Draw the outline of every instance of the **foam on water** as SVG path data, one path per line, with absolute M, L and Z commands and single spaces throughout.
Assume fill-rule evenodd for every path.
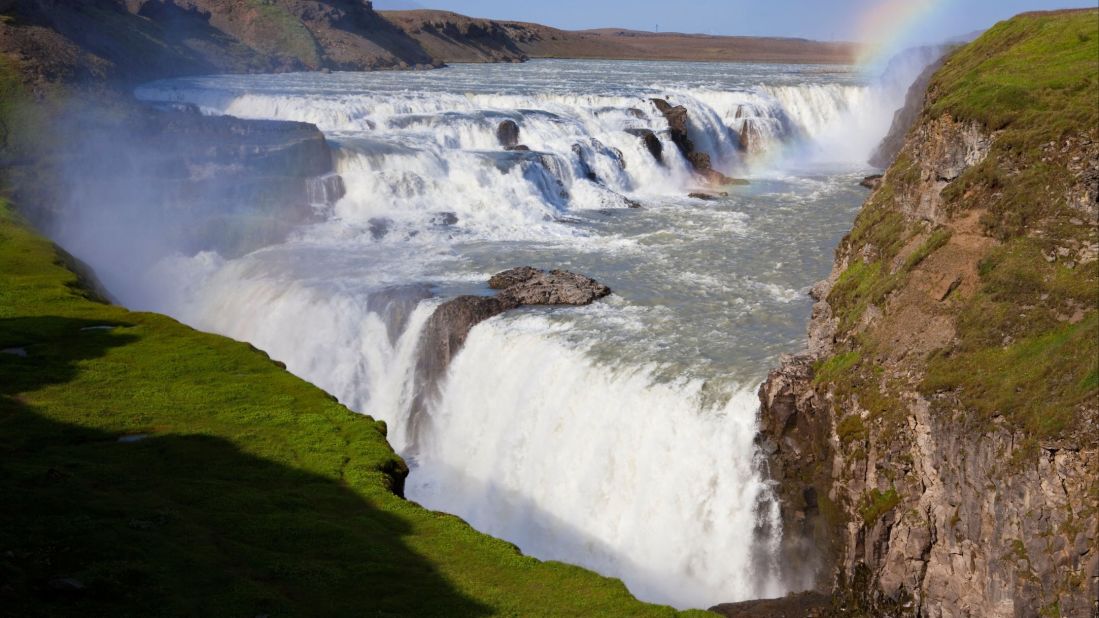
M 230 261 L 211 254 L 166 256 L 122 298 L 131 306 L 165 311 L 198 327 L 252 342 L 354 409 L 388 421 L 391 443 L 413 464 L 407 494 L 429 507 L 456 513 L 479 529 L 511 541 L 536 557 L 569 561 L 622 579 L 639 598 L 687 608 L 784 593 L 788 587 L 773 560 L 779 536 L 776 506 L 755 462 L 756 386 L 779 354 L 797 349 L 810 308 L 804 290 L 827 273 L 831 252 L 864 196 L 855 185 L 875 136 L 883 135 L 902 87 L 875 84 L 842 67 L 546 61 L 517 66 L 461 66 L 427 73 L 307 74 L 194 78 L 149 84 L 137 92 L 145 100 L 196 103 L 205 113 L 314 122 L 327 134 L 347 192 L 319 224 L 300 230 L 289 242 Z M 424 410 L 414 410 L 417 351 L 424 325 L 438 302 L 461 293 L 487 293 L 483 283 L 491 272 L 523 264 L 577 270 L 612 285 L 615 295 L 591 307 L 562 310 L 525 309 L 477 325 Z M 753 179 L 724 200 L 702 203 L 685 197 L 697 184 L 650 99 L 656 95 L 689 108 L 692 139 L 724 173 Z M 495 131 L 504 119 L 515 120 L 530 152 L 504 152 Z M 628 129 L 653 129 L 665 146 L 662 166 Z M 739 134 L 750 119 L 764 139 L 760 154 L 743 152 Z M 107 273 L 125 266 L 96 258 L 89 242 L 69 239 L 77 252 Z

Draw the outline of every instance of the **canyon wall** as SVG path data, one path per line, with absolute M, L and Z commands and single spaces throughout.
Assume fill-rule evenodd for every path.
M 896 118 L 915 118 L 893 162 L 838 249 L 832 275 L 813 289 L 814 307 L 806 351 L 786 359 L 761 388 L 762 426 L 759 441 L 782 499 L 786 558 L 793 575 L 834 593 L 835 608 L 875 616 L 1095 616 L 1099 586 L 1099 260 L 1099 125 L 1096 108 L 1099 56 L 1096 11 L 1027 14 L 1001 24 L 949 57 L 929 81 L 927 92 Z

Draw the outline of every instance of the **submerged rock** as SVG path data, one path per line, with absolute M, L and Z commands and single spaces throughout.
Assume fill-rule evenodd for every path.
M 711 201 L 715 200 L 721 197 L 728 197 L 728 192 L 703 192 L 699 191 L 688 194 L 689 198 Z

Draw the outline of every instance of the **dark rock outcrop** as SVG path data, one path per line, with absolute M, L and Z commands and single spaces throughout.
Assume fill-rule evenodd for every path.
M 461 348 L 473 327 L 481 322 L 521 306 L 542 305 L 576 306 L 589 304 L 612 293 L 608 287 L 588 277 L 562 270 L 545 271 L 529 267 L 517 267 L 497 274 L 490 278 L 489 287 L 497 292 L 495 296 L 461 296 L 440 304 L 428 320 L 421 334 L 419 356 L 416 368 L 416 389 L 410 419 L 410 435 L 417 436 L 422 423 L 428 422 L 425 416 L 426 403 L 436 396 L 439 383 L 451 361 Z
M 410 36 L 375 13 L 369 0 L 266 0 L 262 2 L 242 2 L 234 0 L 88 0 L 81 2 L 54 0 L 24 0 L 13 5 L 14 20 L 0 22 L 0 52 L 17 52 L 33 64 L 24 71 L 41 74 L 45 79 L 106 78 L 131 83 L 175 75 L 332 69 L 339 70 L 362 70 L 441 65 Z
M 711 158 L 708 153 L 697 151 L 694 143 L 689 136 L 689 117 L 688 110 L 683 106 L 672 106 L 666 99 L 654 98 L 650 100 L 668 122 L 672 141 L 691 165 L 693 170 L 710 184 L 717 185 L 744 184 L 719 172 L 713 168 Z
M 879 174 L 866 176 L 859 183 L 862 187 L 874 190 L 881 186 L 883 175 Z
M 112 106 L 80 108 L 55 116 L 53 130 L 70 145 L 52 156 L 7 169 L 7 178 L 25 207 L 25 214 L 42 229 L 69 233 L 84 226 L 114 231 L 120 242 L 152 251 L 193 253 L 212 249 L 226 256 L 237 255 L 284 239 L 295 226 L 316 219 L 320 210 L 342 197 L 343 185 L 334 173 L 331 151 L 323 134 L 310 123 L 249 120 L 226 116 L 210 117 L 187 110 L 159 110 L 118 100 Z M 39 182 L 42 176 L 59 179 L 50 183 Z
M 690 198 L 708 201 L 712 201 L 724 197 L 728 196 L 728 192 L 705 192 L 698 191 L 687 194 Z
M 756 120 L 752 118 L 748 118 L 743 121 L 740 133 L 739 132 L 741 150 L 750 154 L 758 154 L 762 152 L 766 149 L 766 140 L 764 135 Z
M 540 271 L 526 266 L 497 274 L 490 281 L 490 288 L 501 290 L 496 297 L 515 306 L 526 305 L 565 305 L 576 306 L 589 304 L 610 294 L 611 290 L 606 286 L 588 277 L 562 270 Z
M 822 618 L 829 615 L 832 608 L 831 597 L 820 593 L 812 592 L 790 594 L 785 598 L 757 600 L 723 604 L 709 608 L 709 611 L 728 618 Z
M 663 163 L 663 144 L 653 131 L 646 129 L 626 129 L 627 132 L 641 139 L 644 145 L 657 162 Z
M 563 270 L 544 271 L 530 267 L 518 267 L 497 274 L 490 278 L 489 287 L 498 293 L 494 296 L 461 296 L 440 305 L 433 314 L 424 330 L 422 362 L 435 373 L 444 368 L 463 343 L 471 329 L 480 322 L 520 306 L 543 305 L 560 305 L 577 306 L 589 304 L 610 294 L 610 288 L 588 277 Z
M 516 149 L 519 145 L 520 128 L 514 120 L 507 119 L 503 121 L 498 125 L 496 133 L 498 142 L 506 149 Z

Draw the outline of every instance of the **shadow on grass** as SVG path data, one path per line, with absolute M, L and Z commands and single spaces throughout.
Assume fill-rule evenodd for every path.
M 125 442 L 116 434 L 82 425 L 79 413 L 65 412 L 74 418 L 57 419 L 49 405 L 37 410 L 20 395 L 69 382 L 112 348 L 130 344 L 138 337 L 97 328 L 104 324 L 62 317 L 0 319 L 0 349 L 25 345 L 27 357 L 0 354 L 0 605 L 6 615 L 209 615 L 213 616 L 358 615 L 480 616 L 491 609 L 458 593 L 431 565 L 401 540 L 412 531 L 407 521 L 382 509 L 337 481 L 249 455 L 227 440 L 203 435 L 165 435 Z

